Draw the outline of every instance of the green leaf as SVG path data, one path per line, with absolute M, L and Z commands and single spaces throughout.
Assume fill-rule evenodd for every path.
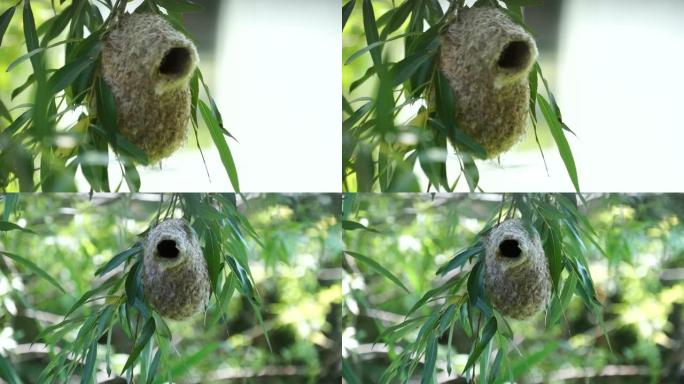
M 24 26 L 24 34 L 26 42 L 27 52 L 31 52 L 37 50 L 39 47 L 39 43 L 37 35 L 35 23 L 30 3 L 30 0 L 24 0 L 23 20 Z M 40 61 L 40 57 L 31 57 L 32 64 L 35 72 L 42 72 L 42 65 Z
M 436 51 L 422 51 L 410 56 L 408 56 L 393 65 L 390 73 L 393 80 L 393 86 L 397 86 L 410 79 L 418 69 L 432 58 Z
M 44 279 L 51 284 L 56 287 L 64 293 L 66 293 L 65 289 L 52 277 L 46 272 L 35 264 L 29 260 L 15 254 L 9 253 L 4 251 L 0 251 L 0 254 L 4 255 L 29 269 Z
M 484 247 L 481 242 L 477 242 L 477 243 L 473 245 L 459 253 L 453 258 L 445 265 L 439 268 L 436 273 L 442 275 L 444 275 L 449 272 L 465 264 L 471 258 L 484 252 Z
M 24 232 L 33 234 L 37 234 L 35 232 L 27 228 L 24 228 L 14 223 L 9 222 L 5 221 L 0 221 L 0 232 L 5 232 L 14 230 L 18 230 Z
M 5 33 L 14 14 L 16 9 L 16 6 L 12 6 L 4 12 L 3 13 L 0 17 L 0 48 L 2 45 L 2 41 Z
M 425 364 L 424 369 L 422 373 L 421 380 L 421 384 L 428 384 L 433 383 L 433 378 L 435 371 L 435 367 L 438 347 L 437 342 L 437 338 L 433 337 L 428 341 L 425 356 Z
M 95 370 L 95 366 L 97 353 L 98 344 L 96 339 L 89 348 L 84 365 L 83 371 L 81 374 L 81 384 L 85 384 L 93 382 L 93 375 Z
M 136 168 L 135 164 L 129 162 L 124 165 L 124 173 L 123 175 L 130 192 L 138 192 L 141 185 L 141 181 L 140 176 Z
M 217 292 L 217 287 L 219 275 L 221 271 L 221 246 L 220 248 L 221 240 L 221 235 L 218 227 L 210 226 L 205 235 L 204 255 L 206 260 L 211 284 L 212 292 Z
M 134 367 L 136 363 L 138 357 L 143 348 L 145 347 L 154 333 L 155 329 L 155 322 L 153 317 L 149 317 L 144 326 L 140 335 L 137 340 L 136 344 L 128 358 L 122 370 L 122 375 L 130 368 Z
M 171 365 L 169 371 L 171 376 L 176 378 L 180 377 L 189 371 L 192 367 L 196 365 L 202 361 L 208 356 L 214 353 L 220 346 L 220 344 L 216 342 L 211 342 L 200 349 L 196 352 L 184 357 L 180 360 Z M 163 382 L 163 378 L 161 381 Z
M 22 383 L 19 377 L 16 373 L 8 360 L 0 353 L 0 378 L 6 381 L 10 384 L 20 384 Z
M 478 260 L 475 264 L 469 273 L 468 278 L 467 285 L 467 289 L 470 303 L 474 305 L 483 292 L 482 288 L 483 286 L 484 269 L 482 260 Z
M 463 170 L 470 192 L 475 192 L 478 186 L 480 177 L 478 169 L 475 163 L 473 158 L 468 154 L 464 153 L 461 157 L 463 162 Z
M 142 244 L 138 242 L 131 247 L 117 254 L 104 265 L 96 270 L 95 275 L 100 276 L 105 274 L 115 269 L 116 267 L 125 262 L 135 255 L 139 254 L 142 250 Z
M 186 13 L 184 12 L 197 12 L 203 10 L 202 6 L 192 1 L 188 0 L 157 0 L 156 2 L 161 6 L 169 11 L 174 12 Z
M 549 310 L 548 319 L 548 324 L 551 325 L 555 324 L 560 318 L 562 314 L 568 306 L 572 297 L 576 287 L 577 279 L 576 274 L 570 273 L 564 284 L 560 297 L 553 301 Z
M 513 363 L 510 368 L 512 379 L 517 378 L 530 371 L 533 366 L 544 360 L 544 358 L 559 347 L 559 343 L 555 341 L 551 341 L 546 343 L 543 348 L 526 356 L 520 360 Z M 501 377 L 496 380 L 495 384 L 502 384 L 509 381 L 509 377 Z
M 231 153 L 225 138 L 219 127 L 218 122 L 206 104 L 202 100 L 198 100 L 200 112 L 209 130 L 211 136 L 218 150 L 223 164 L 233 187 L 236 192 L 240 191 L 239 181 L 235 164 Z
M 4 206 L 2 218 L 3 221 L 8 221 L 10 215 L 14 212 L 19 199 L 20 194 L 16 193 L 4 194 Z
M 413 1 L 406 1 L 398 7 L 391 10 L 392 13 L 389 20 L 383 30 L 381 36 L 383 40 L 393 32 L 403 25 L 406 20 L 413 10 L 414 5 L 415 5 Z
M 538 94 L 537 99 L 540 109 L 547 123 L 558 148 L 561 157 L 566 167 L 569 176 L 577 192 L 579 193 L 580 189 L 575 161 L 568 142 L 566 138 L 560 121 L 557 115 L 554 114 L 549 104 L 543 96 Z
M 50 21 L 49 28 L 43 37 L 42 41 L 42 45 L 45 46 L 51 40 L 58 36 L 66 27 L 66 26 L 71 20 L 73 16 L 75 8 L 74 4 L 71 4 L 52 19 Z
M 118 131 L 116 105 L 113 94 L 109 86 L 106 82 L 103 77 L 98 77 L 95 85 L 96 89 L 97 108 L 98 120 L 111 139 L 110 141 L 115 150 L 118 149 L 117 141 L 115 135 Z
M 379 41 L 379 35 L 374 14 L 373 6 L 371 0 L 363 0 L 363 22 L 367 45 L 371 46 Z M 379 45 L 369 50 L 374 64 L 377 67 L 382 65 L 381 55 L 382 49 Z
M 377 233 L 381 233 L 380 232 L 374 229 L 367 227 L 364 225 L 360 223 L 353 221 L 347 220 L 343 220 L 342 223 L 342 228 L 345 230 L 356 230 L 360 229 L 369 231 Z
M 12 122 L 13 121 L 12 116 L 10 112 L 0 98 L 0 116 L 5 118 L 8 122 Z
M 466 372 L 477 360 L 482 352 L 487 346 L 496 332 L 497 328 L 497 322 L 495 317 L 491 317 L 484 328 L 482 334 L 477 343 L 472 353 L 470 354 L 463 372 Z
M 58 70 L 52 75 L 48 82 L 48 89 L 51 94 L 55 94 L 67 87 L 70 84 L 86 69 L 92 64 L 93 58 L 89 57 L 85 57 L 69 63 Z
M 161 353 L 161 349 L 158 349 L 155 354 L 152 362 L 149 369 L 147 380 L 146 382 L 149 384 L 153 383 L 153 381 L 157 376 L 156 374 L 158 370 L 160 363 Z
M 356 1 L 357 0 L 350 0 L 343 6 L 342 13 L 342 28 L 343 30 L 354 8 Z
M 399 278 L 394 275 L 373 259 L 358 253 L 349 251 L 343 251 L 369 267 L 387 278 L 403 289 L 407 292 L 411 292 L 404 285 Z

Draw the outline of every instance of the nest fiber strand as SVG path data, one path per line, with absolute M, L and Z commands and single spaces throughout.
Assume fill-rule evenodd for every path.
M 142 280 L 144 293 L 147 300 L 154 309 L 163 316 L 173 319 L 179 320 L 187 318 L 203 309 L 209 300 L 210 287 L 206 262 L 196 236 L 186 221 L 179 219 L 170 219 L 162 222 L 150 231 L 144 243 L 143 276 Z
M 198 62 L 198 55 L 193 43 L 161 17 L 151 14 L 125 14 L 106 38 L 102 54 L 102 73 L 105 80 L 112 90 L 117 108 L 117 124 L 122 134 L 146 153 L 152 163 L 169 156 L 186 141 L 191 99 L 189 88 L 189 80 Z
M 455 97 L 455 113 L 460 129 L 475 139 L 487 151 L 488 157 L 494 157 L 509 149 L 522 138 L 525 131 L 526 117 L 529 110 L 529 92 L 528 75 L 537 57 L 538 52 L 534 39 L 520 26 L 516 24 L 505 14 L 497 9 L 489 7 L 463 8 L 443 36 L 440 53 L 440 69 L 447 79 Z
M 503 222 L 491 231 L 485 241 L 485 286 L 493 306 L 503 314 L 518 319 L 527 319 L 544 308 L 550 297 L 552 286 L 548 264 L 539 236 L 536 231 L 532 234 L 526 229 L 521 221 L 516 219 L 511 219 Z

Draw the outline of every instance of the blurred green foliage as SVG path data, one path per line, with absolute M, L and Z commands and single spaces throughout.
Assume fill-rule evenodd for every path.
M 684 197 L 680 195 L 585 195 L 579 209 L 596 231 L 597 245 L 587 243 L 582 252 L 587 259 L 604 323 L 579 299 L 571 299 L 557 323 L 549 322 L 549 311 L 522 322 L 506 318 L 510 331 L 502 329 L 502 319 L 497 317 L 499 329 L 493 340 L 484 350 L 473 372 L 462 374 L 475 343 L 482 337 L 468 331 L 466 325 L 453 327 L 452 336 L 440 322 L 436 344 L 424 346 L 425 354 L 411 354 L 399 367 L 406 369 L 407 364 L 417 363 L 416 369 L 409 377 L 398 376 L 394 381 L 456 383 L 514 381 L 528 383 L 594 382 L 603 383 L 680 383 L 684 378 L 684 316 L 684 225 Z M 343 374 L 348 383 L 379 382 L 381 375 L 403 359 L 405 351 L 419 351 L 415 345 L 426 331 L 421 328 L 431 316 L 456 300 L 453 295 L 436 295 L 409 317 L 411 308 L 429 291 L 455 278 L 437 275 L 438 269 L 476 241 L 479 233 L 503 207 L 502 200 L 521 195 L 465 194 L 382 195 L 345 195 L 345 218 L 372 230 L 346 228 L 343 237 L 346 248 L 370 258 L 400 280 L 409 292 L 405 291 L 377 268 L 350 255 L 344 257 Z M 423 375 L 434 363 L 435 375 Z M 502 345 L 507 345 L 501 358 L 496 349 Z M 461 324 L 461 317 L 457 310 L 454 320 Z M 401 328 L 397 325 L 409 321 L 411 326 Z M 493 373 L 498 363 L 498 374 Z
M 340 321 L 341 290 L 339 269 L 341 246 L 339 218 L 340 197 L 333 195 L 163 195 L 130 195 L 19 195 L 7 194 L 0 205 L 3 222 L 14 223 L 0 227 L 0 251 L 17 255 L 34 264 L 35 269 L 2 254 L 0 262 L 0 377 L 10 380 L 3 374 L 5 365 L 24 383 L 37 382 L 42 370 L 57 361 L 58 377 L 65 374 L 59 352 L 73 348 L 79 327 L 41 335 L 47 327 L 56 325 L 84 293 L 129 270 L 122 264 L 98 277 L 96 271 L 137 241 L 137 237 L 167 211 L 174 217 L 191 214 L 188 204 L 209 203 L 223 213 L 222 205 L 236 198 L 237 210 L 228 223 L 253 228 L 253 236 L 243 230 L 243 239 L 232 239 L 230 227 L 222 227 L 219 237 L 225 257 L 241 258 L 233 252 L 235 245 L 243 242 L 250 280 L 258 296 L 256 305 L 240 283 L 233 283 L 234 292 L 219 306 L 213 294 L 207 312 L 185 321 L 160 321 L 155 315 L 156 331 L 153 342 L 146 345 L 134 361 L 140 366 L 119 376 L 137 343 L 116 321 L 110 334 L 91 341 L 97 344 L 91 366 L 85 352 L 72 374 L 90 383 L 90 373 L 99 383 L 108 377 L 146 382 L 162 382 L 170 377 L 179 382 L 319 383 L 340 382 Z M 73 316 L 78 324 L 120 299 L 112 295 L 86 302 Z M 204 207 L 191 216 L 194 228 L 210 214 Z M 67 291 L 63 293 L 37 272 L 38 267 Z M 158 344 L 166 345 L 169 351 L 155 364 Z M 237 275 L 226 263 L 223 282 Z M 137 320 L 134 335 L 144 334 L 143 321 Z M 171 337 L 165 341 L 163 323 L 168 326 Z M 139 304 L 128 310 L 132 317 L 141 308 Z M 158 375 L 149 373 L 157 363 Z M 112 375 L 107 374 L 109 359 Z M 136 259 L 132 255 L 128 267 Z

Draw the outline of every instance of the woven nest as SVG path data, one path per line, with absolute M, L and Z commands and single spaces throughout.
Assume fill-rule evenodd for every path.
M 526 125 L 526 119 L 529 109 L 529 92 L 528 75 L 537 58 L 538 53 L 535 41 L 523 28 L 516 24 L 505 14 L 497 9 L 489 7 L 463 8 L 442 38 L 439 62 L 441 71 L 445 75 L 454 94 L 456 118 L 461 129 L 476 140 L 487 152 L 488 157 L 494 157 L 508 150 L 524 136 Z
M 549 300 L 552 286 L 548 264 L 538 233 L 534 229 L 532 234 L 525 228 L 520 220 L 512 219 L 503 222 L 492 230 L 485 240 L 485 286 L 493 306 L 503 314 L 518 319 L 527 319 L 544 308 Z
M 193 43 L 161 17 L 151 14 L 125 14 L 105 40 L 102 55 L 102 74 L 111 89 L 115 99 L 117 110 L 117 123 L 121 133 L 145 152 L 152 163 L 169 156 L 186 141 L 191 99 L 189 88 L 189 80 L 198 62 L 198 55 Z
M 173 319 L 179 320 L 187 318 L 203 309 L 209 300 L 210 288 L 207 266 L 196 236 L 187 222 L 181 219 L 171 219 L 162 222 L 150 231 L 145 240 L 144 246 L 143 273 L 142 283 L 144 293 L 150 305 L 163 316 Z

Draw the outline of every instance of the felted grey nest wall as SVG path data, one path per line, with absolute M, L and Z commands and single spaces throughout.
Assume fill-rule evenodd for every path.
M 491 231 L 484 241 L 486 254 L 485 259 L 485 286 L 493 306 L 503 314 L 516 319 L 527 319 L 544 308 L 548 302 L 552 288 L 548 263 L 537 231 L 531 234 L 519 219 L 511 219 L 503 222 Z
M 117 110 L 117 123 L 121 133 L 145 152 L 152 163 L 167 157 L 186 141 L 188 123 L 191 109 L 189 83 L 198 61 L 198 54 L 193 43 L 161 17 L 153 14 L 125 14 L 106 38 L 102 53 L 102 75 L 111 89 L 115 99 Z
M 160 223 L 149 232 L 144 243 L 143 274 L 142 281 L 144 293 L 150 305 L 163 316 L 180 321 L 191 316 L 204 308 L 209 300 L 210 288 L 207 265 L 197 238 L 194 232 L 187 222 L 181 219 L 169 219 Z
M 487 152 L 488 157 L 494 157 L 509 149 L 523 137 L 526 125 L 526 119 L 529 109 L 529 92 L 528 75 L 537 58 L 538 53 L 535 41 L 523 28 L 516 24 L 505 14 L 499 10 L 491 7 L 463 8 L 442 37 L 439 64 L 442 72 L 448 80 L 454 94 L 456 118 L 461 129 L 476 140 Z

